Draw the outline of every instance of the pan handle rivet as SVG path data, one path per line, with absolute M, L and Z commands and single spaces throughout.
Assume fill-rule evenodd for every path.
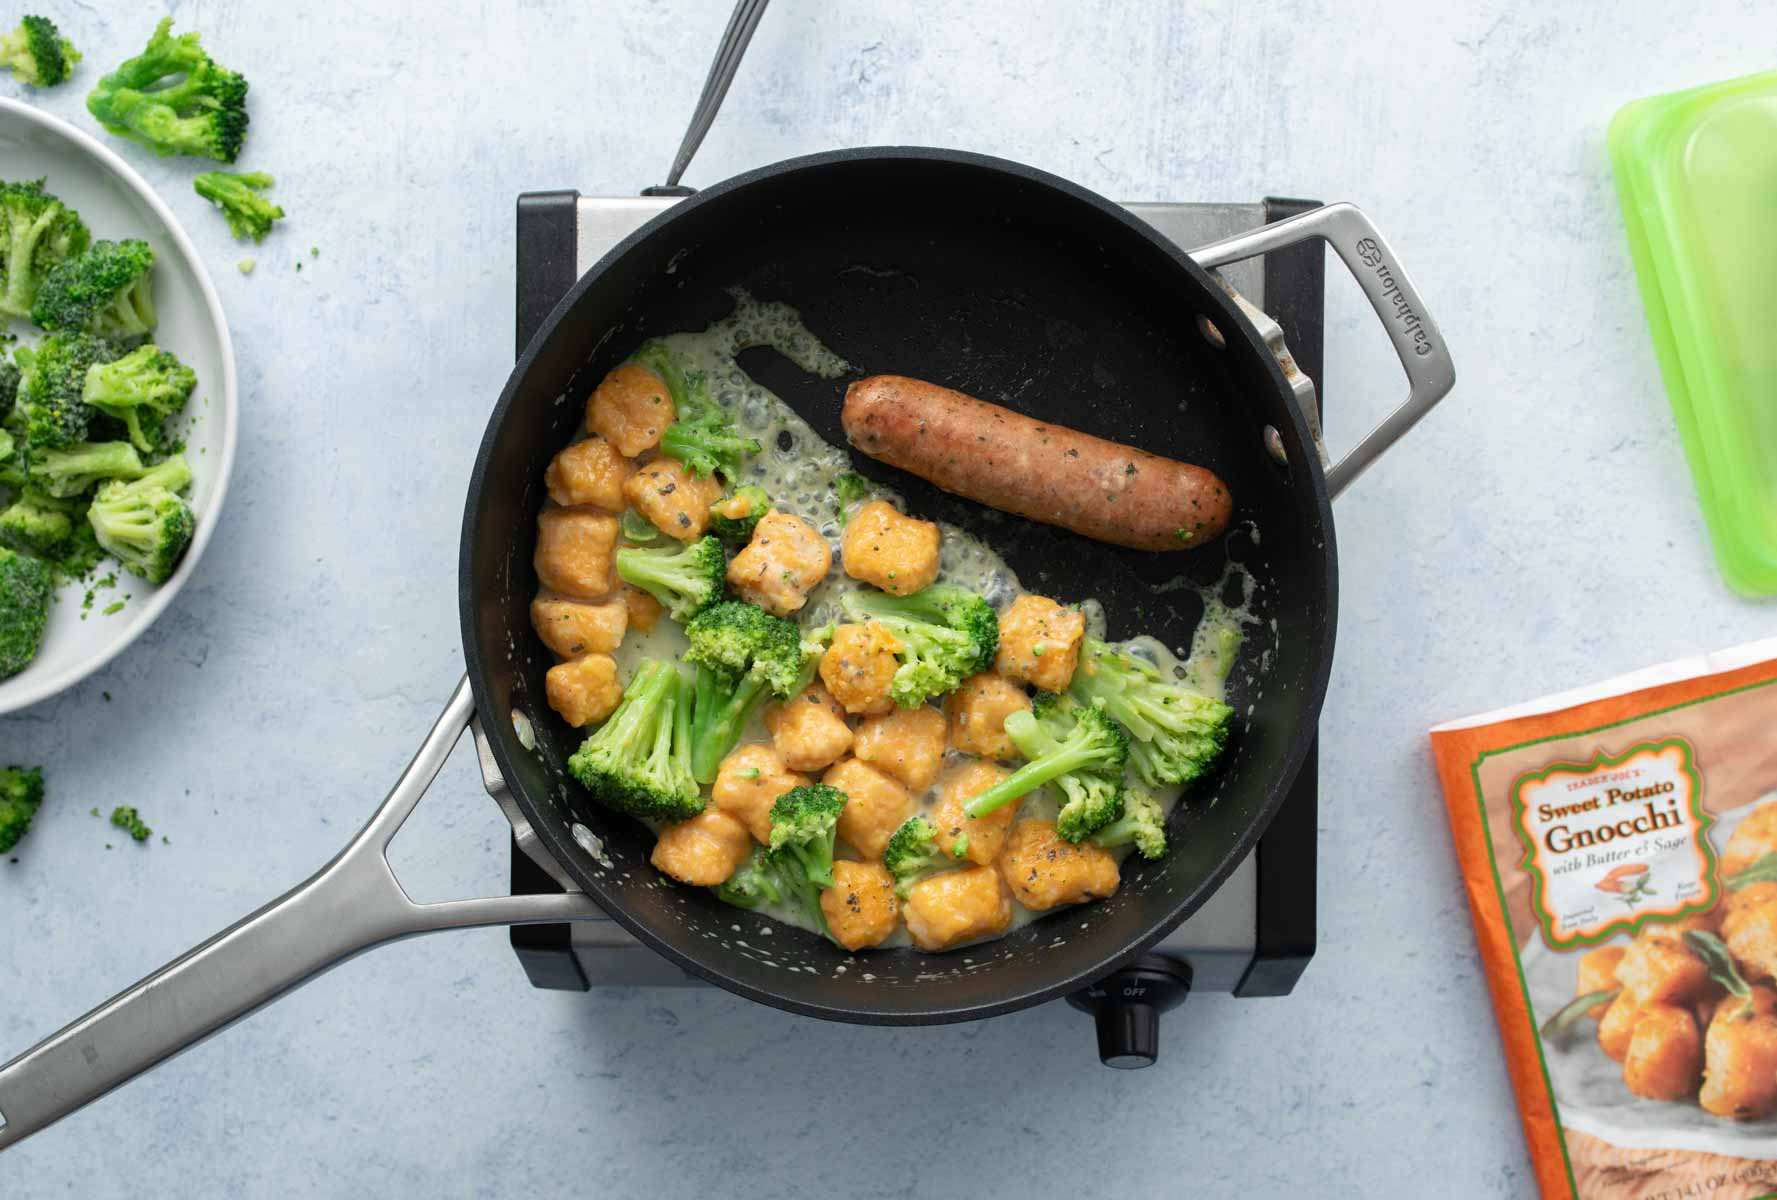
M 1281 465 L 1287 465 L 1288 461 L 1287 454 L 1279 431 L 1275 426 L 1267 425 L 1263 431 L 1263 443 L 1268 453 L 1274 461 Z
M 1213 348 L 1219 351 L 1226 348 L 1226 339 L 1215 323 L 1205 316 L 1199 315 L 1196 320 L 1198 329 L 1205 341 Z

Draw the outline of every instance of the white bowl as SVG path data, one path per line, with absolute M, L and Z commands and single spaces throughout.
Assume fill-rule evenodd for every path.
M 60 119 L 13 100 L 0 98 L 0 180 L 47 178 L 47 189 L 79 212 L 95 239 L 145 239 L 156 253 L 153 289 L 159 324 L 154 340 L 192 367 L 200 380 L 187 406 L 186 456 L 195 477 L 189 497 L 197 518 L 195 536 L 174 576 L 157 588 L 117 568 L 117 588 L 100 592 L 82 620 L 83 584 L 62 589 L 36 660 L 21 673 L 0 681 L 0 715 L 49 698 L 111 661 L 157 618 L 197 569 L 220 513 L 235 455 L 238 408 L 235 358 L 220 299 L 194 247 L 167 206 L 129 165 L 95 138 Z M 102 610 L 119 599 L 127 603 L 109 617 Z M 12 331 L 34 338 L 22 323 L 14 322 Z M 100 564 L 99 578 L 116 565 Z

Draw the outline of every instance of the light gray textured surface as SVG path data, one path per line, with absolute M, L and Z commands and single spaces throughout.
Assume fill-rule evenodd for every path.
M 1532 1190 L 1423 736 L 1435 721 L 1770 631 L 1772 610 L 1734 600 L 1716 576 L 1642 322 L 1603 153 L 1605 122 L 1626 99 L 1769 66 L 1763 6 L 1718 2 L 1675 22 L 1669 4 L 1418 6 L 1335 3 L 823 3 L 777 0 L 688 182 L 835 145 L 946 143 L 1026 160 L 1118 198 L 1249 198 L 1269 192 L 1358 201 L 1390 235 L 1456 351 L 1456 397 L 1341 501 L 1342 643 L 1324 729 L 1320 952 L 1294 996 L 1278 1001 L 1195 998 L 1171 1023 L 1161 1066 L 1138 1074 L 1100 1070 L 1084 1019 L 1058 1005 L 980 1025 L 921 1031 L 846 1028 L 789 1017 L 713 991 L 568 995 L 530 991 L 498 931 L 411 942 L 361 959 L 0 1159 L 0 1195 L 55 1195 L 888 1195 L 1095 1192 L 1114 1180 L 1127 1195 L 1403 1195 L 1521 1196 Z M 83 687 L 0 724 L 0 759 L 45 763 L 54 796 L 14 865 L 0 864 L 0 1055 L 13 1053 L 306 874 L 344 841 L 403 764 L 460 671 L 453 586 L 460 501 L 475 442 L 511 359 L 512 198 L 526 187 L 621 192 L 653 182 L 670 159 L 727 11 L 725 2 L 331 5 L 210 2 L 174 7 L 255 84 L 247 167 L 272 169 L 291 217 L 244 279 L 223 226 L 188 190 L 194 166 L 125 151 L 185 217 L 223 289 L 241 358 L 244 432 L 231 505 L 199 577 L 140 644 Z M 505 834 L 461 750 L 396 852 L 420 899 L 500 886 Z M 1379 333 L 1347 283 L 1332 289 L 1327 389 L 1335 444 L 1402 390 Z M 39 99 L 72 118 L 95 74 L 142 43 L 154 15 L 49 3 L 88 56 L 75 86 Z M 126 797 L 172 841 L 126 849 L 87 813 Z

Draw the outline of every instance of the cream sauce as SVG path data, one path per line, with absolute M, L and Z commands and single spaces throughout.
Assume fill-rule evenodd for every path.
M 844 594 L 867 587 L 845 575 L 840 562 L 840 541 L 844 520 L 832 485 L 853 467 L 849 452 L 826 441 L 782 399 L 741 370 L 735 357 L 746 348 L 769 347 L 819 378 L 838 378 L 850 365 L 819 342 L 789 305 L 759 301 L 737 288 L 734 312 L 703 331 L 670 335 L 662 339 L 693 368 L 704 370 L 712 399 L 731 415 L 737 427 L 759 440 L 763 449 L 747 462 L 740 482 L 764 487 L 775 508 L 803 517 L 829 541 L 835 563 L 827 578 L 811 592 L 797 621 L 806 630 L 844 619 L 839 606 Z M 1205 615 L 1183 659 L 1153 637 L 1135 637 L 1122 646 L 1219 699 L 1246 622 L 1254 590 L 1251 576 L 1230 563 L 1244 580 L 1242 604 L 1230 607 L 1224 597 L 1226 580 L 1204 590 Z M 976 592 L 1002 611 L 1024 590 L 1014 572 L 988 544 L 957 526 L 941 522 L 940 580 Z M 687 647 L 680 625 L 662 616 L 652 631 L 632 630 L 614 655 L 624 679 L 646 660 L 679 658 Z M 1060 804 L 1053 788 L 1044 787 L 1022 799 L 1019 816 L 1052 820 Z M 1094 598 L 1056 598 L 1080 603 L 1090 637 L 1106 638 L 1104 607 Z M 754 910 L 793 927 L 820 932 L 798 909 L 783 904 Z M 1011 931 L 1056 910 L 1032 911 L 1014 901 Z M 756 716 L 741 742 L 770 741 L 761 718 Z M 929 815 L 938 803 L 937 783 L 918 799 L 918 811 Z M 1173 787 L 1155 795 L 1169 814 L 1181 791 Z M 948 750 L 938 782 L 967 756 Z M 878 487 L 875 494 L 906 510 L 898 494 Z M 903 925 L 884 946 L 911 944 Z M 862 858 L 841 841 L 839 858 Z M 1131 851 L 1126 848 L 1112 852 L 1122 858 Z

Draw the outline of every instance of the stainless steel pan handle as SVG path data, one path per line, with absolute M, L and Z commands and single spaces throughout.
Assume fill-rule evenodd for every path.
M 1388 334 L 1411 386 L 1407 400 L 1390 414 L 1326 474 L 1329 495 L 1335 497 L 1453 390 L 1455 374 L 1446 343 L 1388 242 L 1362 212 L 1348 203 L 1329 205 L 1192 250 L 1190 257 L 1209 270 L 1277 250 L 1310 238 L 1322 239 L 1331 246 L 1362 288 Z
M 466 678 L 387 798 L 357 837 L 316 875 L 0 1068 L 0 1150 L 16 1143 L 362 951 L 393 940 L 446 929 L 587 919 L 601 915 L 585 894 L 513 896 L 417 905 L 407 897 L 387 860 L 387 847 L 426 791 L 475 714 Z

